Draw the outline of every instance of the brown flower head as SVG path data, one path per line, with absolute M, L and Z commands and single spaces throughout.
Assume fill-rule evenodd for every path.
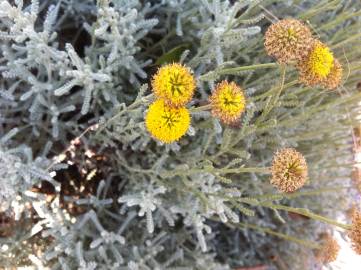
M 279 63 L 290 63 L 299 61 L 305 57 L 312 46 L 312 34 L 309 28 L 299 21 L 295 19 L 284 19 L 280 21 L 271 25 L 267 30 L 265 34 L 265 40 L 264 44 L 268 55 L 276 58 Z
M 353 203 L 346 211 L 346 217 L 350 219 L 352 219 L 352 218 L 355 214 L 356 212 L 357 214 L 358 209 L 355 203 Z
M 338 243 L 329 233 L 326 233 L 322 235 L 321 241 L 321 245 L 320 249 L 317 250 L 315 255 L 318 261 L 324 264 L 332 262 L 336 260 L 340 249 L 340 247 Z
M 305 159 L 301 153 L 292 148 L 284 148 L 276 153 L 273 159 L 271 170 L 272 173 L 271 184 L 275 186 L 282 192 L 294 192 L 300 188 L 306 183 L 308 175 L 307 164 Z
M 357 191 L 361 194 L 361 168 L 357 167 L 355 167 L 352 172 L 351 174 L 351 178 L 353 182 L 353 184 Z
M 334 59 L 334 61 L 332 69 L 331 69 L 329 74 L 326 78 L 326 79 L 321 82 L 321 85 L 326 88 L 331 90 L 336 88 L 340 85 L 342 77 L 343 71 L 342 65 L 341 65 L 337 59 Z
M 352 218 L 352 223 L 351 228 L 349 232 L 349 236 L 351 240 L 352 244 L 352 246 L 355 252 L 361 255 L 361 212 L 359 211 L 354 211 Z

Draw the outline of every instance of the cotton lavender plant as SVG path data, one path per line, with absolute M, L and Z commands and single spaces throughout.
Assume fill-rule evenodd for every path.
M 46 0 L 16 1 L 0 0 L 0 268 L 29 267 L 36 269 L 126 269 L 135 270 L 158 269 L 206 269 L 217 270 L 261 268 L 266 269 L 318 269 L 336 257 L 338 249 L 331 232 L 338 230 L 349 236 L 357 250 L 359 241 L 358 206 L 359 196 L 350 177 L 353 165 L 352 152 L 359 142 L 355 133 L 357 106 L 361 99 L 359 91 L 360 71 L 361 4 L 357 0 L 343 1 L 193 0 L 96 0 Z M 310 68 L 327 72 L 329 80 L 306 76 Z M 305 51 L 302 57 L 285 57 L 300 47 L 312 51 L 316 57 Z M 293 39 L 297 44 L 282 56 L 283 43 Z M 163 118 L 169 126 L 180 127 L 172 133 L 164 134 Z M 184 80 L 184 84 L 173 83 L 170 92 L 167 80 Z M 233 99 L 237 99 L 232 110 L 226 111 Z M 183 91 L 176 99 L 168 93 Z M 317 65 L 320 57 L 330 61 Z

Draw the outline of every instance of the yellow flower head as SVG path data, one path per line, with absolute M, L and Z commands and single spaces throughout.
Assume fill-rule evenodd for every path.
M 308 173 L 307 164 L 305 159 L 301 153 L 292 148 L 284 148 L 276 153 L 273 159 L 271 170 L 272 173 L 271 184 L 275 186 L 282 192 L 287 192 L 285 193 L 293 192 L 297 190 L 303 186 L 307 182 Z
M 321 246 L 316 252 L 316 257 L 318 261 L 324 264 L 326 264 L 332 262 L 336 260 L 340 249 L 340 247 L 337 241 L 328 233 L 324 233 L 321 237 Z
M 264 43 L 267 54 L 276 58 L 279 63 L 290 63 L 301 60 L 302 58 L 306 56 L 312 45 L 310 41 L 312 38 L 312 34 L 309 28 L 299 21 L 295 19 L 283 19 L 278 22 L 271 25 L 267 30 L 265 34 L 265 41 Z
M 307 64 L 309 67 L 311 72 L 320 77 L 325 78 L 330 72 L 333 66 L 333 62 L 334 60 L 333 55 L 329 48 L 320 42 L 316 42 L 315 46 L 313 47 L 307 60 Z
M 222 82 L 218 84 L 209 99 L 212 107 L 212 114 L 226 124 L 231 124 L 235 123 L 235 121 L 239 119 L 241 115 L 244 111 L 246 102 L 244 94 L 241 88 L 233 82 L 230 83 L 226 81 L 222 81 Z
M 145 122 L 147 129 L 153 137 L 164 143 L 171 143 L 181 138 L 187 131 L 189 127 L 190 123 L 190 115 L 188 111 L 185 107 L 174 108 L 167 105 L 162 99 L 156 101 L 150 105 L 148 112 L 146 116 Z
M 361 211 L 360 213 L 357 209 L 356 211 L 354 211 L 352 218 L 352 223 L 351 228 L 349 232 L 349 236 L 351 240 L 352 244 L 352 246 L 355 252 L 361 255 Z
M 152 85 L 153 90 L 155 95 L 159 98 L 164 99 L 166 103 L 170 106 L 174 107 L 178 107 L 183 106 L 190 101 L 194 93 L 196 85 L 194 77 L 192 74 L 190 69 L 178 63 L 172 63 L 159 68 L 158 72 L 153 76 Z
M 299 63 L 300 75 L 300 80 L 308 86 L 312 86 L 320 83 L 325 80 L 330 73 L 334 66 L 334 58 L 332 53 L 326 45 L 319 41 L 315 41 L 313 46 L 308 56 L 304 60 Z
M 321 84 L 324 87 L 331 90 L 337 88 L 341 83 L 342 78 L 343 70 L 342 66 L 336 58 L 334 61 L 333 67 L 328 75 L 325 80 L 322 81 Z

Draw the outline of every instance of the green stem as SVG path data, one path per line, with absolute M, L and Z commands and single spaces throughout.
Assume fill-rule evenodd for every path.
M 252 224 L 248 224 L 240 222 L 236 224 L 234 223 L 231 224 L 235 227 L 246 228 L 248 228 L 260 231 L 286 240 L 291 241 L 296 243 L 307 247 L 312 249 L 316 249 L 320 247 L 319 245 L 315 243 L 310 241 L 304 240 L 288 235 L 278 232 L 272 230 L 267 228 L 261 227 L 257 225 Z
M 239 72 L 244 71 L 261 69 L 274 68 L 278 66 L 278 64 L 276 63 L 265 63 L 263 64 L 258 64 L 246 66 L 237 67 L 233 68 L 229 68 L 223 69 L 218 72 L 218 74 L 223 75 L 233 75 L 238 73 Z
M 297 123 L 303 121 L 305 121 L 313 116 L 318 112 L 322 111 L 326 111 L 334 108 L 342 104 L 347 104 L 348 102 L 352 103 L 357 102 L 359 101 L 361 97 L 361 93 L 357 93 L 343 98 L 337 99 L 328 103 L 309 109 L 308 111 L 300 115 L 294 117 L 290 119 L 282 121 L 278 123 L 278 128 L 283 127 L 288 127 L 286 126 L 290 125 L 294 126 L 296 122 Z
M 341 46 L 345 45 L 350 42 L 355 40 L 361 37 L 361 33 L 358 33 L 344 40 L 343 41 L 336 44 L 332 46 L 331 45 L 331 49 L 335 49 Z
M 249 101 L 253 101 L 254 102 L 258 100 L 262 99 L 269 96 L 275 91 L 279 90 L 279 86 L 277 86 L 270 89 L 270 90 L 264 93 L 257 96 L 251 97 L 250 96 Z M 298 80 L 295 80 L 288 83 L 284 84 L 283 89 L 286 89 L 295 85 L 298 83 Z
M 120 111 L 112 117 L 109 119 L 97 129 L 96 135 L 97 135 L 111 122 L 118 118 L 126 112 L 133 109 L 142 104 L 144 104 L 146 103 L 153 98 L 154 95 L 152 94 L 147 95 L 149 96 L 142 97 L 137 99 L 131 104 L 127 107 Z
M 301 208 L 297 208 L 281 205 L 274 204 L 265 202 L 257 202 L 257 203 L 253 201 L 244 201 L 244 203 L 248 204 L 261 206 L 266 207 L 272 209 L 282 210 L 302 215 L 310 218 L 316 220 L 332 225 L 342 228 L 346 230 L 350 229 L 351 226 L 347 224 L 343 224 L 336 221 L 332 219 L 316 214 L 312 212 L 307 209 Z M 242 202 L 242 199 L 238 200 Z
M 206 111 L 212 108 L 212 105 L 210 104 L 206 104 L 208 105 L 199 106 L 201 107 L 190 108 L 189 112 L 190 111 L 192 113 L 204 111 Z
M 280 67 L 281 79 L 280 85 L 277 87 L 277 91 L 275 95 L 273 95 L 269 96 L 268 102 L 267 102 L 265 107 L 262 112 L 262 113 L 258 118 L 255 123 L 256 126 L 258 126 L 266 117 L 272 110 L 276 105 L 281 95 L 282 91 L 284 88 L 286 72 L 286 67 L 285 65 L 281 65 Z
M 269 200 L 267 199 L 272 198 L 276 197 L 280 199 L 287 198 L 287 199 L 304 196 L 312 196 L 322 194 L 325 192 L 332 192 L 339 191 L 343 189 L 347 189 L 351 187 L 347 186 L 339 186 L 341 187 L 326 188 L 314 190 L 306 191 L 301 191 L 288 194 L 279 194 L 281 193 L 275 194 L 265 194 L 252 196 L 248 197 L 251 199 L 255 199 L 260 200 L 264 199 Z
M 325 192 L 332 192 L 339 191 L 341 190 L 351 188 L 348 186 L 339 186 L 341 187 L 325 188 L 315 190 L 298 192 L 287 194 L 282 195 L 286 198 L 293 198 L 303 196 L 312 196 L 322 194 Z
M 250 167 L 246 168 L 244 167 L 240 167 L 242 168 L 226 169 L 206 168 L 198 169 L 198 168 L 186 170 L 180 170 L 164 171 L 160 173 L 161 178 L 166 178 L 173 177 L 178 175 L 187 176 L 200 173 L 222 174 L 237 173 L 251 173 L 249 172 L 258 173 L 269 173 L 269 168 L 259 167 Z
M 361 11 L 356 11 L 358 12 L 350 13 L 343 13 L 342 16 L 337 17 L 335 20 L 330 21 L 330 22 L 325 24 L 318 29 L 320 31 L 325 31 L 337 26 L 342 24 L 341 23 L 351 18 L 355 18 L 361 15 Z
M 313 17 L 322 12 L 325 12 L 330 10 L 334 10 L 336 9 L 338 4 L 339 4 L 339 0 L 335 0 L 331 1 L 322 1 L 320 2 L 315 6 L 311 9 L 310 9 L 306 12 L 300 15 L 299 18 L 303 20 L 307 20 Z

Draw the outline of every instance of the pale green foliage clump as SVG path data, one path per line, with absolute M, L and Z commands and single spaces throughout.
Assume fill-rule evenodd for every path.
M 168 0 L 150 1 L 126 0 L 34 1 L 28 7 L 21 1 L 0 0 L 1 77 L 0 88 L 0 188 L 1 217 L 13 218 L 16 226 L 5 233 L 0 227 L 0 267 L 29 266 L 57 269 L 201 269 L 222 270 L 264 264 L 278 270 L 280 264 L 290 269 L 311 269 L 314 261 L 312 249 L 317 248 L 318 233 L 336 226 L 348 229 L 347 225 L 335 221 L 349 206 L 356 197 L 349 178 L 352 166 L 352 127 L 356 122 L 355 107 L 361 99 L 356 87 L 360 79 L 361 2 L 355 1 L 268 1 Z M 333 92 L 298 84 L 295 68 L 278 66 L 264 51 L 263 33 L 275 18 L 293 17 L 308 22 L 314 33 L 331 48 L 344 67 L 343 85 Z M 181 62 L 192 69 L 197 82 L 197 91 L 189 107 L 193 121 L 186 135 L 177 143 L 164 145 L 151 138 L 143 123 L 148 106 L 154 99 L 150 87 L 150 80 L 158 66 L 170 62 Z M 269 182 L 271 161 L 275 151 L 284 147 L 294 147 L 306 157 L 309 170 L 309 182 L 299 192 L 280 195 Z M 223 125 L 202 107 L 207 101 L 215 84 L 224 79 L 234 81 L 245 90 L 247 107 L 240 121 L 233 128 Z

